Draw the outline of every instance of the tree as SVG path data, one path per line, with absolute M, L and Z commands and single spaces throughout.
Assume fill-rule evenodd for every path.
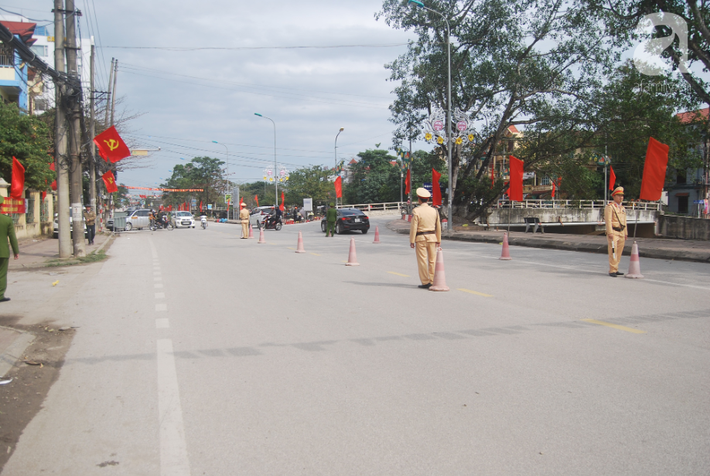
M 334 188 L 331 178 L 333 171 L 319 165 L 297 169 L 289 174 L 289 180 L 286 186 L 287 190 L 285 197 L 288 204 L 301 204 L 304 198 L 313 198 L 314 204 L 325 203 L 328 199 L 328 195 Z
M 376 149 L 358 153 L 360 160 L 350 166 L 349 180 L 343 191 L 346 202 L 351 203 L 372 203 L 394 201 L 398 201 L 400 192 L 400 168 L 399 163 L 395 157 L 390 155 L 387 150 Z
M 5 104 L 0 100 L 0 174 L 9 184 L 12 174 L 12 156 L 16 157 L 25 168 L 25 185 L 28 189 L 39 190 L 47 190 L 55 178 L 55 174 L 49 167 L 53 161 L 49 153 L 51 146 L 49 131 L 46 125 L 35 116 L 21 114 L 16 104 Z
M 202 189 L 202 192 L 165 192 L 163 198 L 165 205 L 179 205 L 194 198 L 205 203 L 223 203 L 223 196 L 229 189 L 229 183 L 224 177 L 222 166 L 225 162 L 209 157 L 195 157 L 187 164 L 174 166 L 171 178 L 161 185 L 162 188 L 183 189 Z

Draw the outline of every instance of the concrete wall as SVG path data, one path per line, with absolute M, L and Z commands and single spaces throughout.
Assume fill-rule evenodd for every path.
M 601 208 L 583 208 L 579 209 L 571 208 L 560 208 L 538 209 L 531 208 L 523 209 L 512 209 L 503 208 L 499 209 L 492 209 L 492 213 L 488 218 L 488 225 L 506 224 L 510 222 L 512 224 L 524 224 L 526 217 L 538 217 L 542 223 L 559 223 L 561 219 L 563 224 L 586 223 L 596 223 L 600 225 L 604 225 L 604 210 Z M 655 222 L 658 212 L 654 210 L 638 210 L 638 222 Z M 636 211 L 627 207 L 627 219 L 630 224 L 634 222 L 636 217 Z
M 663 215 L 659 217 L 659 223 L 660 233 L 663 237 L 670 238 L 701 240 L 710 240 L 710 219 Z

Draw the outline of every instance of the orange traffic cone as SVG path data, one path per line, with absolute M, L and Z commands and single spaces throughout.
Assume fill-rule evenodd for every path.
M 359 263 L 357 261 L 355 243 L 354 238 L 351 238 L 348 261 L 345 266 L 359 266 Z
M 627 278 L 638 279 L 645 277 L 641 274 L 640 267 L 640 262 L 637 242 L 634 241 L 632 248 L 628 273 L 624 276 Z
M 264 235 L 264 229 L 262 228 L 260 228 L 260 236 L 258 242 L 258 244 L 266 243 Z
M 379 229 L 376 225 L 375 236 L 373 243 L 378 244 L 380 243 L 379 233 Z
M 251 224 L 249 227 L 249 231 L 248 238 L 252 239 L 253 237 L 254 239 L 253 231 L 253 227 Z
M 299 231 L 298 236 L 297 250 L 294 252 L 299 253 L 305 253 L 304 244 L 303 246 L 302 232 Z
M 503 245 L 501 257 L 498 259 L 503 260 L 511 260 L 511 259 L 509 251 L 508 234 L 504 233 Z
M 443 254 L 443 250 L 439 247 L 437 251 L 434 278 L 432 286 L 428 289 L 431 291 L 437 291 L 444 292 L 450 290 L 446 284 L 444 267 Z
M 408 222 L 411 222 L 412 218 L 412 217 L 411 213 L 409 216 L 408 214 Z

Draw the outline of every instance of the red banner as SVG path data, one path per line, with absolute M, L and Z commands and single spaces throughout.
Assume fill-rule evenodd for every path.
M 406 179 L 405 190 L 405 194 L 408 195 L 410 194 L 411 186 L 411 168 L 408 168 L 407 170 Z
M 441 193 L 439 184 L 439 180 L 442 174 L 433 169 L 432 170 L 432 206 L 441 206 L 442 202 Z
M 523 201 L 523 185 L 524 163 L 522 160 L 518 159 L 511 155 L 509 156 L 510 162 L 510 185 L 508 193 L 511 201 Z
M 335 188 L 336 196 L 338 198 L 342 198 L 342 179 L 339 175 L 335 180 L 334 184 Z
M 24 198 L 17 199 L 8 197 L 6 197 L 3 204 L 0 207 L 0 213 L 7 214 L 21 214 L 26 213 L 25 202 Z
M 12 169 L 11 187 L 10 192 L 10 197 L 18 199 L 23 199 L 25 176 L 25 170 L 21 163 L 13 156 Z
M 256 206 L 259 207 L 259 204 L 258 195 L 255 195 Z
M 658 141 L 651 137 L 649 141 L 645 163 L 640 194 L 639 197 L 642 200 L 655 201 L 660 200 L 664 186 L 668 159 L 669 146 Z
M 113 193 L 118 191 L 118 188 L 115 182 L 115 179 L 113 173 L 109 169 L 102 177 L 103 179 L 106 187 L 107 193 Z
M 143 190 L 159 191 L 172 192 L 201 192 L 205 190 L 201 189 L 175 189 L 159 188 L 141 187 L 127 186 L 123 186 L 128 189 Z
M 282 190 L 281 199 L 281 205 L 279 207 L 282 212 L 285 210 L 284 197 L 284 193 Z
M 129 149 L 118 133 L 114 126 L 112 126 L 103 132 L 95 137 L 93 140 L 97 147 L 100 155 L 104 160 L 112 162 L 117 162 L 126 157 L 132 155 Z

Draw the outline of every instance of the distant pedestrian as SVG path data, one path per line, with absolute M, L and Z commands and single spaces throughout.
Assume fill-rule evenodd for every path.
M 627 227 L 627 217 L 625 209 L 622 204 L 624 197 L 624 191 L 623 187 L 617 187 L 612 193 L 613 201 L 606 206 L 604 215 L 606 227 L 606 234 L 608 242 L 609 270 L 609 276 L 614 277 L 621 276 L 625 273 L 618 272 L 618 267 L 628 234 Z
M 7 286 L 7 275 L 9 264 L 10 252 L 9 254 L 8 238 L 16 261 L 19 257 L 19 249 L 15 231 L 14 220 L 6 215 L 0 213 L 0 302 L 10 301 L 10 298 L 4 296 Z M 0 205 L 4 203 L 4 198 L 0 195 Z
M 239 213 L 239 217 L 241 222 L 242 231 L 242 235 L 241 239 L 248 239 L 249 237 L 248 229 L 249 225 L 249 220 L 250 216 L 246 203 L 242 202 L 240 207 L 242 208 Z
M 84 216 L 85 216 L 85 221 L 87 229 L 88 244 L 93 246 L 96 232 L 95 231 L 95 227 L 96 215 L 94 211 L 92 210 L 91 206 L 87 206 Z
M 332 201 L 326 213 L 326 237 L 331 236 L 333 238 L 337 219 L 337 208 L 336 210 L 335 205 Z
M 429 206 L 428 201 L 431 196 L 430 192 L 424 188 L 417 188 L 416 193 L 418 198 L 419 206 L 412 211 L 412 219 L 410 227 L 410 247 L 416 249 L 416 255 L 420 280 L 422 284 L 417 287 L 427 289 L 432 286 L 434 278 L 437 248 L 441 245 L 441 226 L 439 214 L 436 209 Z

